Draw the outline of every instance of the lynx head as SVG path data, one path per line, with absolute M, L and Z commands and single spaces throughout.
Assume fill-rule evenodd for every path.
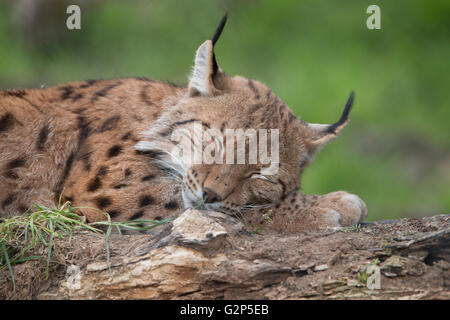
M 190 207 L 201 204 L 204 208 L 229 213 L 236 213 L 248 209 L 270 206 L 282 199 L 288 194 L 300 188 L 300 176 L 318 150 L 338 135 L 348 122 L 348 116 L 353 100 L 353 92 L 349 97 L 340 120 L 333 124 L 311 124 L 297 118 L 285 103 L 261 82 L 240 76 L 229 76 L 218 66 L 214 52 L 214 46 L 222 31 L 226 21 L 225 15 L 211 40 L 206 40 L 198 49 L 195 56 L 195 62 L 188 86 L 183 97 L 177 100 L 176 104 L 168 107 L 154 124 L 144 134 L 145 138 L 136 145 L 136 149 L 151 155 L 153 160 L 182 184 L 184 205 Z

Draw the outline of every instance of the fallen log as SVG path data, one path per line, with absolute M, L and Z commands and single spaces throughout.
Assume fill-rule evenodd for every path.
M 219 213 L 189 209 L 172 222 L 153 230 L 151 234 L 111 235 L 109 265 L 106 258 L 103 236 L 87 232 L 77 234 L 70 244 L 55 242 L 55 251 L 60 260 L 54 261 L 50 279 L 46 281 L 42 280 L 42 272 L 31 272 L 30 268 L 40 269 L 35 261 L 16 266 L 17 288 L 14 294 L 8 280 L 0 284 L 0 298 L 43 299 L 450 299 L 450 215 L 440 215 L 431 217 L 402 219 L 393 221 L 366 223 L 356 227 L 323 230 L 313 233 L 281 234 L 271 229 L 271 222 L 262 217 L 256 225 L 251 225 L 242 220 Z M 2 276 L 8 277 L 8 273 L 2 272 Z

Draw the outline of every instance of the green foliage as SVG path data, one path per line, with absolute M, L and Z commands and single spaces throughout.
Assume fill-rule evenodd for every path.
M 368 267 L 369 266 L 365 267 L 361 270 L 362 271 L 357 273 L 357 276 L 361 283 L 366 284 L 369 276 L 368 272 L 367 271 Z M 375 266 L 379 264 L 380 262 L 378 258 L 377 258 L 369 265 L 373 265 Z
M 104 232 L 97 226 L 103 226 L 108 227 L 105 236 L 105 244 L 107 256 L 107 263 L 110 271 L 110 262 L 109 239 L 112 229 L 116 228 L 121 235 L 121 228 L 137 231 L 145 231 L 156 227 L 166 223 L 174 219 L 167 219 L 159 221 L 151 220 L 139 220 L 119 222 L 111 221 L 109 215 L 105 214 L 107 220 L 87 224 L 84 217 L 79 216 L 75 213 L 78 208 L 72 207 L 69 202 L 62 205 L 60 201 L 58 208 L 49 208 L 35 204 L 36 211 L 28 214 L 3 219 L 0 224 L 0 246 L 1 250 L 0 259 L 0 270 L 4 268 L 8 268 L 15 291 L 15 280 L 13 266 L 26 261 L 35 260 L 46 259 L 46 279 L 48 279 L 53 246 L 55 238 L 63 239 L 67 241 L 71 241 L 73 232 L 79 230 L 85 230 L 100 233 Z M 33 255 L 33 250 L 39 246 L 45 248 L 47 252 L 46 256 L 42 255 Z
M 222 36 L 216 46 L 217 59 L 222 68 L 231 75 L 239 74 L 264 81 L 304 120 L 315 123 L 331 123 L 338 119 L 348 93 L 352 90 L 356 92 L 354 109 L 350 115 L 351 122 L 338 139 L 323 150 L 302 178 L 302 190 L 309 194 L 346 190 L 360 195 L 369 207 L 369 220 L 438 214 L 450 211 L 449 182 L 450 137 L 448 129 L 450 93 L 448 87 L 450 80 L 450 20 L 448 16 L 450 1 L 434 0 L 424 2 L 419 0 L 377 1 L 381 9 L 381 30 L 367 30 L 366 25 L 366 9 L 373 1 L 350 0 L 260 1 L 212 1 L 208 0 L 126 1 L 113 0 L 106 2 L 100 1 L 80 2 L 82 13 L 82 30 L 70 31 L 65 28 L 65 10 L 52 27 L 60 33 L 51 37 L 48 31 L 45 45 L 28 45 L 15 26 L 12 17 L 13 1 L 0 4 L 0 87 L 9 88 L 20 86 L 35 87 L 76 80 L 130 76 L 144 76 L 186 84 L 196 47 L 211 36 L 224 12 L 228 10 L 229 20 Z M 36 39 L 40 28 L 36 28 L 30 38 Z
M 344 233 L 359 232 L 361 231 L 361 225 L 359 224 L 355 225 L 346 227 L 342 227 L 337 230 Z

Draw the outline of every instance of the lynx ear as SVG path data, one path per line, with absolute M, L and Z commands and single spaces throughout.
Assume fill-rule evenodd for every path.
M 226 14 L 222 19 L 211 40 L 205 41 L 197 50 L 194 62 L 194 66 L 190 77 L 189 88 L 188 92 L 190 96 L 200 95 L 209 96 L 216 94 L 218 89 L 215 84 L 215 78 L 221 78 L 224 74 L 217 64 L 214 52 L 214 46 L 221 34 L 225 25 L 227 18 Z
M 210 96 L 214 94 L 215 90 L 214 84 L 212 78 L 214 73 L 213 70 L 213 45 L 211 40 L 207 40 L 199 47 L 196 53 L 195 60 L 195 64 L 192 71 L 190 78 L 189 87 L 189 96 L 194 96 L 199 94 L 206 96 Z
M 344 109 L 340 119 L 335 123 L 330 125 L 328 124 L 307 124 L 310 140 L 309 138 L 308 144 L 311 150 L 315 152 L 317 151 L 326 144 L 336 138 L 338 135 L 349 122 L 348 116 L 350 111 L 352 107 L 354 96 L 354 92 L 351 92 Z

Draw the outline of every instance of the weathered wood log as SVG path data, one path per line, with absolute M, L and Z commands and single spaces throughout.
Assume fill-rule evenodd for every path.
M 400 299 L 450 299 L 450 215 L 369 223 L 356 227 L 308 233 L 281 235 L 272 230 L 269 222 L 261 228 L 261 235 L 250 231 L 251 227 L 232 217 L 220 213 L 191 210 L 187 210 L 171 223 L 145 235 L 113 235 L 110 241 L 111 250 L 110 269 L 106 260 L 103 236 L 90 233 L 83 233 L 76 236 L 71 248 L 61 246 L 59 254 L 66 252 L 65 258 L 58 262 L 66 265 L 54 269 L 52 281 L 36 283 L 25 298 L 48 299 Z M 379 290 L 367 283 L 367 277 L 373 279 L 379 275 Z M 77 265 L 68 270 L 79 270 L 79 273 L 66 274 L 67 266 Z M 366 267 L 371 265 L 375 266 L 373 276 Z

